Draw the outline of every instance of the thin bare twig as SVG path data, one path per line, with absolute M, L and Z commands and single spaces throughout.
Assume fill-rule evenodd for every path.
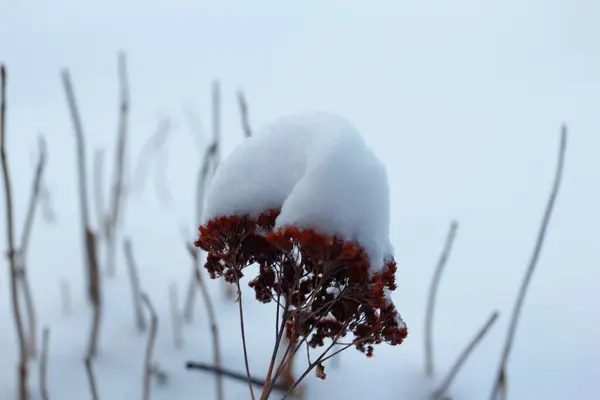
M 499 316 L 499 311 L 494 311 L 488 318 L 485 324 L 480 329 L 476 335 L 471 340 L 465 349 L 462 351 L 457 359 L 450 369 L 447 376 L 437 390 L 435 390 L 432 397 L 436 400 L 441 400 L 445 398 L 445 394 L 464 363 L 475 348 L 491 328 Z
M 0 150 L 4 184 L 5 192 L 7 231 L 6 236 L 8 240 L 8 253 L 10 268 L 10 282 L 13 314 L 19 343 L 19 361 L 18 368 L 19 398 L 22 400 L 28 400 L 28 389 L 27 385 L 28 365 L 27 366 L 28 357 L 26 337 L 21 311 L 18 290 L 18 281 L 19 275 L 16 260 L 15 238 L 14 229 L 12 201 L 12 189 L 7 157 L 6 144 L 6 112 L 7 104 L 6 95 L 7 77 L 5 65 L 0 65 L 1 89 L 0 118 Z
M 439 284 L 443 270 L 450 255 L 458 227 L 458 223 L 456 221 L 452 221 L 446 239 L 445 245 L 439 257 L 435 271 L 430 284 L 425 320 L 425 366 L 426 374 L 429 376 L 433 375 L 434 370 L 433 349 L 433 327 L 434 311 Z
M 48 187 L 46 183 L 42 181 L 40 191 L 40 201 L 42 209 L 42 214 L 45 221 L 49 224 L 55 224 L 57 217 L 52 205 L 51 195 Z
M 149 165 L 152 160 L 152 158 L 165 144 L 169 136 L 171 128 L 171 122 L 167 119 L 160 119 L 157 130 L 145 143 L 138 158 L 134 172 L 133 184 L 138 195 L 143 194 L 148 173 Z
M 94 153 L 93 171 L 94 181 L 94 200 L 97 221 L 98 225 L 98 238 L 101 240 L 106 240 L 108 229 L 107 216 L 105 215 L 103 190 L 104 184 L 103 176 L 104 162 L 104 149 L 96 149 Z
M 126 238 L 124 241 L 124 252 L 127 263 L 127 267 L 129 279 L 132 291 L 133 301 L 133 306 L 137 330 L 143 332 L 146 328 L 146 323 L 142 308 L 142 301 L 139 280 L 139 276 L 137 271 L 137 267 L 133 253 L 132 245 L 130 239 Z
M 41 357 L 39 365 L 40 388 L 41 396 L 43 400 L 49 400 L 49 394 L 47 384 L 47 375 L 48 355 L 48 351 L 50 334 L 50 330 L 48 327 L 44 327 L 42 335 L 42 342 Z
M 236 280 L 237 292 L 238 297 L 237 300 L 239 312 L 240 324 L 240 329 L 243 348 L 244 360 L 247 377 L 251 398 L 254 400 L 255 396 L 253 390 L 251 379 L 251 374 L 249 366 L 249 361 L 247 349 L 243 311 L 242 294 L 239 279 Z
M 242 124 L 242 128 L 245 136 L 247 138 L 252 136 L 252 132 L 249 121 L 247 101 L 246 100 L 243 91 L 239 90 L 238 93 L 238 103 L 240 111 Z
M 117 143 L 115 163 L 115 171 L 113 175 L 113 182 L 112 201 L 108 226 L 106 237 L 107 239 L 107 252 L 106 267 L 108 276 L 114 276 L 115 272 L 116 241 L 117 230 L 121 214 L 124 186 L 123 187 L 124 165 L 126 146 L 128 119 L 128 113 L 130 105 L 128 80 L 127 75 L 126 57 L 124 53 L 119 53 L 118 60 L 119 83 L 121 95 L 119 118 L 118 138 Z
M 193 369 L 203 371 L 210 372 L 240 381 L 247 382 L 247 377 L 245 373 L 240 373 L 225 369 L 219 368 L 211 365 L 195 362 L 186 362 L 186 369 Z M 265 384 L 265 379 L 251 378 L 251 383 L 258 387 L 263 387 Z M 272 388 L 282 391 L 286 391 L 289 389 L 288 386 L 279 384 L 276 383 Z
M 93 372 L 92 357 L 88 356 L 86 356 L 84 361 L 90 387 L 90 391 L 92 396 L 92 400 L 99 400 L 99 398 L 97 386 L 94 371 Z
M 169 292 L 170 306 L 172 327 L 173 329 L 174 347 L 177 349 L 181 349 L 183 345 L 183 335 L 182 318 L 179 310 L 178 303 L 178 293 L 177 286 L 176 282 L 171 282 L 169 288 Z
M 19 247 L 19 251 L 24 255 L 26 254 L 33 225 L 35 214 L 36 206 L 39 199 L 40 189 L 42 180 L 43 172 L 45 168 L 47 157 L 47 148 L 45 140 L 43 136 L 39 136 L 38 140 L 39 148 L 39 157 L 34 178 L 32 184 L 32 188 L 30 196 L 29 204 L 22 233 Z
M 147 294 L 142 292 L 141 297 L 143 302 L 147 307 L 151 317 L 150 321 L 150 331 L 145 354 L 144 365 L 143 392 L 142 400 L 149 400 L 150 398 L 151 379 L 153 370 L 153 365 L 152 361 L 153 353 L 158 327 L 158 318 L 155 310 Z
M 561 131 L 558 157 L 553 184 L 539 229 L 534 248 L 514 306 L 498 371 L 493 387 L 490 399 L 496 400 L 500 391 L 505 392 L 506 378 L 506 369 L 518 325 L 519 319 L 530 282 L 539 259 L 544 243 L 546 234 L 560 188 L 564 168 L 567 143 L 567 126 L 563 125 Z

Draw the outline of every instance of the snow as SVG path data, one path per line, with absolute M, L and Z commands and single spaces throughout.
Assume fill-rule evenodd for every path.
M 389 189 L 385 167 L 366 144 L 357 129 L 343 117 L 323 111 L 296 114 L 281 118 L 266 126 L 255 135 L 238 146 L 217 170 L 212 180 L 207 199 L 203 222 L 219 216 L 248 214 L 254 217 L 271 208 L 281 209 L 275 228 L 290 226 L 313 229 L 325 235 L 337 235 L 345 240 L 357 241 L 365 250 L 370 260 L 372 272 L 378 271 L 393 252 L 389 239 Z

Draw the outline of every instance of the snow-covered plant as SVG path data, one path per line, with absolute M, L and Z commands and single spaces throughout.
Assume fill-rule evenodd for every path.
M 254 264 L 258 265 L 258 274 L 249 283 L 261 303 L 276 303 L 277 335 L 262 397 L 267 399 L 275 382 L 286 366 L 302 346 L 325 349 L 315 360 L 309 360 L 307 369 L 291 387 L 290 392 L 314 368 L 320 378 L 325 378 L 323 362 L 352 346 L 371 357 L 376 344 L 384 342 L 394 345 L 401 344 L 407 335 L 407 329 L 390 298 L 390 293 L 396 289 L 396 266 L 389 242 L 389 195 L 385 170 L 352 126 L 342 118 L 325 113 L 287 117 L 266 128 L 263 133 L 244 142 L 216 172 L 208 197 L 204 220 L 196 245 L 207 252 L 205 268 L 213 279 L 221 277 L 226 281 L 237 285 L 243 334 L 243 319 L 240 283 L 246 268 Z M 276 366 L 276 356 L 285 334 L 288 344 L 280 364 Z

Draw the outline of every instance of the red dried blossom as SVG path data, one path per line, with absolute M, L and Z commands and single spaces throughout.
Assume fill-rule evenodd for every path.
M 282 298 L 286 304 L 284 316 L 287 337 L 296 343 L 303 339 L 312 347 L 323 346 L 326 338 L 336 342 L 350 333 L 354 336 L 352 343 L 357 349 L 370 357 L 373 353 L 373 345 L 384 342 L 394 345 L 401 344 L 407 335 L 407 330 L 387 293 L 395 290 L 396 262 L 391 258 L 380 271 L 374 274 L 370 273 L 368 256 L 363 248 L 355 242 L 345 241 L 338 237 L 323 235 L 313 230 L 287 227 L 274 230 L 275 222 L 280 210 L 273 209 L 262 213 L 256 220 L 246 216 L 217 217 L 201 227 L 196 245 L 209 253 L 205 266 L 212 279 L 223 276 L 227 282 L 237 282 L 243 275 L 242 270 L 253 263 L 259 264 L 259 273 L 249 284 L 255 291 L 257 300 L 266 303 Z

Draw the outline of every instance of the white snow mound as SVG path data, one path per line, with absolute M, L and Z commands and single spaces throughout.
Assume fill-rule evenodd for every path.
M 218 168 L 210 184 L 202 223 L 219 216 L 242 215 L 247 214 L 254 218 L 267 209 L 280 208 L 281 212 L 276 221 L 276 227 L 293 226 L 301 228 L 311 228 L 325 235 L 337 235 L 343 239 L 358 242 L 368 254 L 372 272 L 380 270 L 393 252 L 389 239 L 389 189 L 385 167 L 365 143 L 356 128 L 344 118 L 327 112 L 313 112 L 287 116 L 268 125 L 238 146 Z

